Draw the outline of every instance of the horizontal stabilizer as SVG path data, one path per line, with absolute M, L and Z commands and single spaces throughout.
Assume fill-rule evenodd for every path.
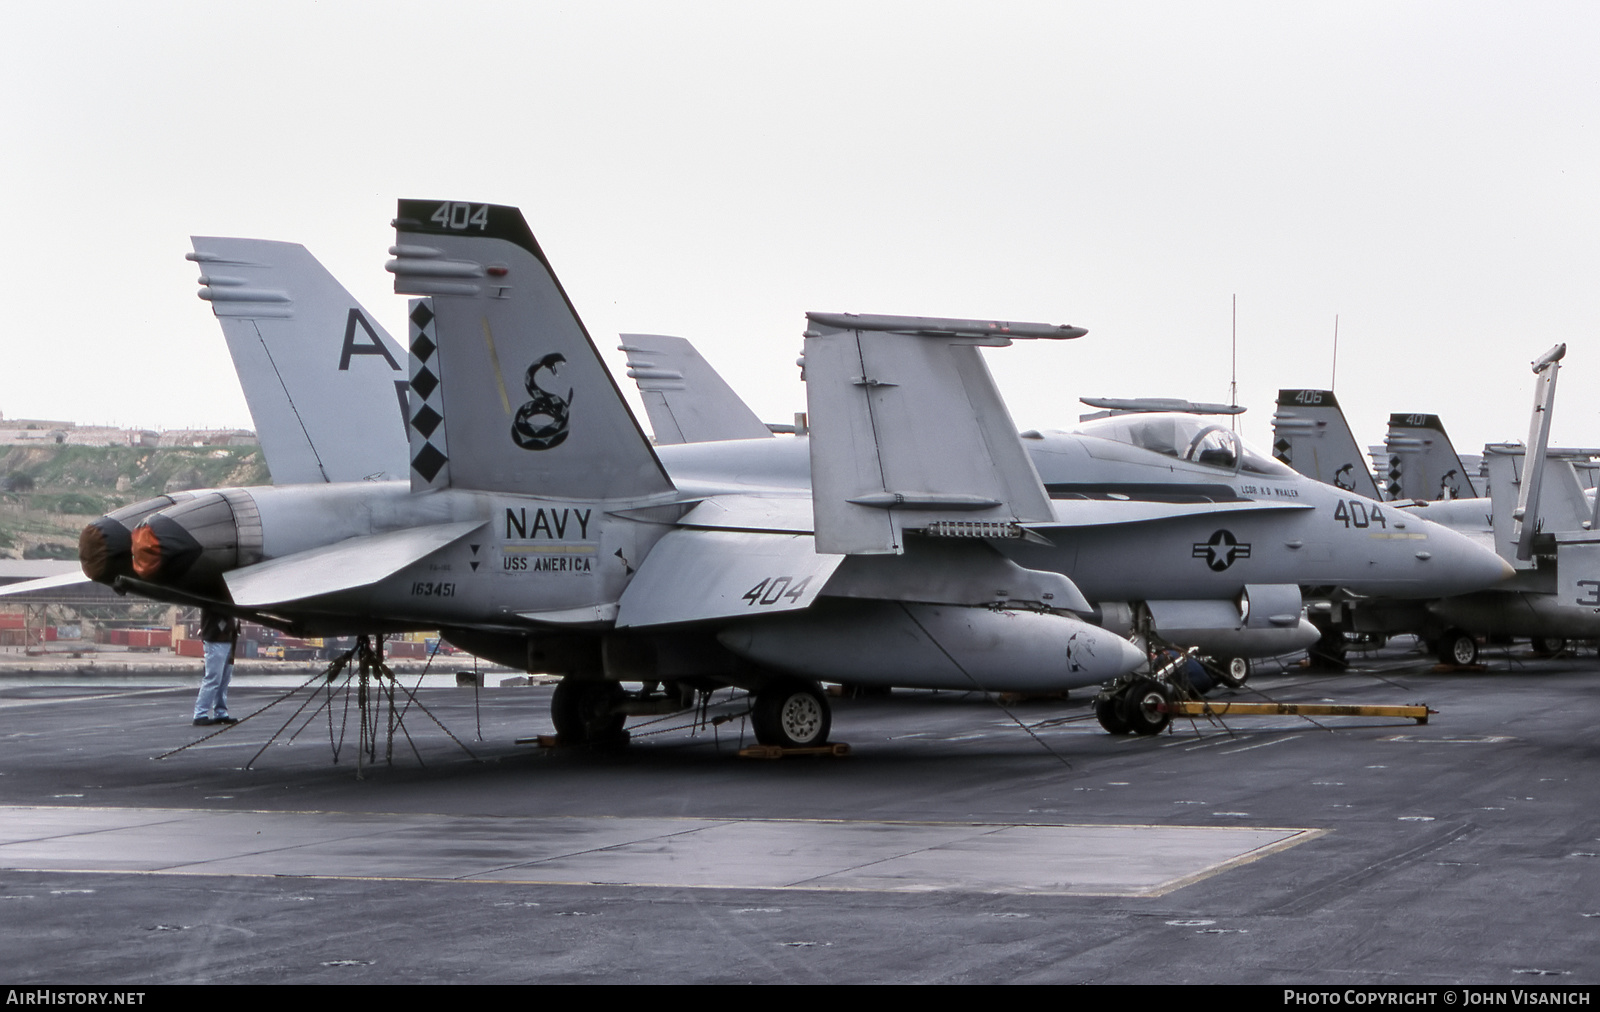
M 1087 332 L 1074 327 L 982 321 L 810 313 L 804 353 L 817 550 L 850 554 L 898 554 L 904 551 L 904 531 L 941 531 L 948 521 L 964 532 L 985 531 L 984 536 L 1021 537 L 1023 523 L 1051 521 L 1050 501 L 977 348 L 1008 346 L 1013 338 L 1075 338 Z
M 627 373 L 637 384 L 658 445 L 772 437 L 772 433 L 687 339 L 662 335 L 622 334 L 620 349 L 628 354 Z
M 710 530 L 677 530 L 669 533 L 653 547 L 621 598 L 616 626 L 622 628 L 766 615 L 809 607 L 842 560 L 841 555 L 817 553 L 810 536 Z
M 224 578 L 235 604 L 241 608 L 262 608 L 365 587 L 386 578 L 484 526 L 482 521 L 466 521 L 419 527 L 354 538 L 228 572 Z
M 297 484 L 403 478 L 407 473 L 405 357 L 398 343 L 303 246 L 292 243 L 240 238 L 192 237 L 193 251 L 187 258 L 202 265 L 200 298 L 209 302 L 223 330 L 274 483 Z

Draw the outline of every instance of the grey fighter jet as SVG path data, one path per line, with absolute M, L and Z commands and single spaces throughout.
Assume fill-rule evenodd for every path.
M 1090 416 L 1075 432 L 1023 433 L 1031 458 L 1054 496 L 1092 495 L 1130 499 L 1197 494 L 1283 502 L 1301 497 L 1324 506 L 1329 517 L 1358 540 L 1381 543 L 1404 532 L 1388 530 L 1388 517 L 1352 438 L 1344 430 L 1342 490 L 1356 494 L 1342 498 L 1303 479 L 1238 439 L 1229 429 L 1194 417 L 1199 414 L 1235 414 L 1242 408 L 1169 399 L 1084 399 L 1085 403 L 1108 410 Z M 1110 562 L 1104 569 L 1129 573 L 1132 584 L 1108 588 L 1093 573 L 1073 571 L 1099 608 L 1098 620 L 1126 633 L 1138 631 L 1174 644 L 1193 646 L 1222 660 L 1223 677 L 1234 682 L 1249 676 L 1248 658 L 1289 652 L 1327 638 L 1309 623 L 1249 626 L 1241 620 L 1243 596 L 1230 602 L 1211 597 L 1215 587 L 1187 589 L 1171 585 L 1152 591 L 1150 581 L 1169 570 L 1125 570 Z M 724 443 L 734 432 L 714 429 L 705 446 L 674 446 L 662 454 L 676 474 L 762 473 L 769 480 L 796 484 L 810 480 L 800 446 Z M 734 412 L 725 403 L 734 396 L 722 382 L 703 390 L 684 376 L 716 375 L 688 344 L 680 340 L 662 353 L 672 355 L 673 401 L 650 414 L 679 443 L 670 411 L 692 411 L 697 419 L 750 414 L 741 401 Z M 1327 591 L 1327 548 L 1307 553 L 1302 539 L 1259 539 L 1251 532 L 1241 542 L 1230 528 L 1190 547 L 1212 569 L 1223 571 L 1256 550 L 1278 552 L 1300 566 L 1300 586 Z M 1404 600 L 1426 598 L 1419 585 L 1401 586 L 1391 568 L 1371 558 L 1342 575 L 1351 581 L 1340 592 Z M 1332 434 L 1323 420 L 1306 420 L 1315 441 L 1305 452 L 1308 459 L 1330 460 L 1334 449 L 1320 444 Z M 1299 390 L 1300 403 L 1337 406 L 1331 394 Z M 1124 600 L 1107 600 L 1096 593 L 1123 594 Z M 1287 444 L 1274 446 L 1280 461 Z
M 995 549 L 997 541 L 1043 539 L 1057 526 L 1101 523 L 1078 508 L 1061 517 L 1034 473 L 975 348 L 1080 336 L 1081 328 L 906 318 L 810 316 L 808 398 L 831 436 L 812 442 L 816 467 L 841 479 L 813 490 L 733 480 L 699 484 L 671 477 L 637 426 L 518 210 L 486 204 L 401 201 L 391 269 L 399 291 L 426 296 L 411 303 L 408 481 L 329 482 L 195 492 L 179 503 L 166 498 L 110 514 L 85 529 L 81 555 L 86 575 L 157 599 L 198 602 L 309 631 L 345 633 L 434 627 L 469 650 L 528 669 L 564 675 L 553 704 L 557 730 L 568 740 L 612 739 L 628 714 L 681 708 L 696 690 L 736 684 L 753 690 L 756 737 L 771 744 L 810 745 L 826 740 L 831 721 L 817 679 L 938 688 L 1040 691 L 1099 684 L 1145 663 L 1144 654 L 1113 633 L 1082 620 L 1093 608 L 1061 572 L 1028 569 Z M 913 423 L 931 409 L 941 413 L 947 457 L 923 456 Z M 863 356 L 895 379 L 861 380 Z M 968 398 L 972 412 L 951 417 L 950 395 Z M 265 285 L 262 306 L 293 307 Z M 208 291 L 229 274 L 208 261 Z M 623 681 L 667 690 L 626 694 Z
M 1427 552 L 1406 543 L 1427 539 L 1427 529 L 1393 531 L 1357 532 L 1343 548 L 1322 531 L 1285 518 L 1317 508 L 1292 486 L 1302 479 L 1241 444 L 1226 430 L 1183 416 L 1150 416 L 1107 423 L 1092 435 L 1028 433 L 1025 443 L 1034 466 L 1056 478 L 1047 490 L 1062 501 L 1051 508 L 1082 513 L 1083 519 L 1059 527 L 1048 540 L 1072 543 L 1067 552 L 988 534 L 1002 551 L 1057 571 L 1069 569 L 1095 584 L 1097 619 L 1121 632 L 1139 630 L 1180 643 L 1200 643 L 1227 655 L 1283 653 L 1314 640 L 1317 631 L 1301 618 L 1298 579 L 1337 576 L 1402 595 L 1425 586 L 1488 582 L 1502 569 L 1456 544 L 1433 544 Z M 669 443 L 695 434 L 752 436 L 735 442 L 662 445 L 657 450 L 681 493 L 751 485 L 808 496 L 817 452 L 804 440 L 770 440 L 750 424 L 730 429 L 717 421 L 728 412 L 705 409 L 704 374 L 715 376 L 684 341 L 625 335 L 631 368 L 672 393 L 662 403 L 667 412 L 698 412 L 689 429 L 671 420 Z M 278 369 L 346 356 L 338 325 L 360 307 L 333 308 L 322 327 L 323 352 L 273 356 Z M 941 413 L 951 391 L 930 390 L 922 426 L 937 444 L 914 448 L 905 459 L 936 459 L 951 452 L 938 434 L 949 427 Z M 837 597 L 871 597 L 886 577 L 858 558 L 828 589 Z M 320 287 L 288 270 L 253 275 L 243 287 L 259 287 L 298 303 L 296 292 Z M 268 264 L 275 244 L 262 244 L 262 251 L 233 253 L 234 260 Z M 290 395 L 278 400 L 280 415 L 301 420 Z M 208 255 L 219 240 L 196 240 L 196 260 Z M 821 460 L 850 459 L 855 449 L 823 452 Z M 848 412 L 848 406 L 823 404 L 825 418 Z M 739 639 L 748 657 L 763 650 L 754 640 Z M 761 658 L 787 657 L 794 645 L 778 640 L 777 654 Z M 710 401 L 737 399 L 723 384 Z M 365 400 L 370 406 L 383 398 L 379 383 Z M 1298 534 L 1313 534 L 1310 553 Z M 933 565 L 917 579 L 926 580 L 939 570 Z M 297 376 L 306 390 L 317 383 Z

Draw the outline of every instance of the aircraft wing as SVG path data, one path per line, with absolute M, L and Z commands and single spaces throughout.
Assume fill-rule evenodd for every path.
M 620 599 L 617 628 L 673 624 L 711 619 L 767 615 L 809 607 L 843 559 L 843 555 L 816 552 L 812 536 L 740 531 L 679 529 L 669 533 L 654 546 Z
M 91 579 L 80 571 L 76 571 L 48 577 L 14 583 L 0 588 L 0 597 L 26 597 L 40 593 L 90 583 Z
M 772 432 L 686 339 L 662 335 L 622 334 L 620 349 L 628 354 L 627 373 L 637 384 L 658 445 L 772 437 Z
M 1021 537 L 1021 523 L 1053 521 L 1051 503 L 977 348 L 1008 346 L 1013 338 L 1077 338 L 1088 331 L 1075 327 L 960 320 L 810 313 L 804 355 L 817 546 L 820 551 L 854 554 L 902 554 L 905 530 L 979 537 Z
M 355 538 L 226 572 L 224 579 L 235 604 L 242 608 L 264 608 L 372 585 L 484 526 L 483 521 L 464 521 L 411 528 Z

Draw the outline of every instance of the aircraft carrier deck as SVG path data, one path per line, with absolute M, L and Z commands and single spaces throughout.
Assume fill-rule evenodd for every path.
M 666 718 L 622 752 L 541 749 L 514 739 L 549 731 L 549 687 L 422 688 L 418 698 L 451 734 L 413 707 L 386 763 L 388 709 L 381 714 L 375 765 L 356 762 L 359 710 L 355 700 L 308 706 L 260 757 L 303 695 L 161 760 L 211 730 L 189 725 L 193 686 L 108 678 L 53 685 L 0 678 L 0 956 L 10 983 L 947 982 L 1591 985 L 1600 979 L 1600 662 L 1488 652 L 1488 673 L 1437 674 L 1424 656 L 1391 647 L 1336 675 L 1258 672 L 1250 687 L 1213 698 L 1431 704 L 1432 722 L 1354 718 L 1235 717 L 1228 726 L 1182 720 L 1157 738 L 1116 738 L 1100 730 L 1083 699 L 1000 707 L 977 696 L 915 692 L 836 702 L 833 737 L 854 747 L 846 759 L 739 759 L 740 720 L 691 731 L 685 718 Z M 232 712 L 244 717 L 284 694 L 278 686 L 234 686 Z

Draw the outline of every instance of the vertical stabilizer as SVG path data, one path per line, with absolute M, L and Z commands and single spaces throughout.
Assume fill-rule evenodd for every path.
M 421 395 L 411 427 L 435 453 L 412 456 L 413 482 L 432 487 L 444 480 L 454 487 L 583 499 L 639 498 L 671 492 L 673 487 L 518 209 L 499 205 L 429 200 L 401 200 L 396 221 L 397 241 L 386 269 L 395 274 L 395 292 L 427 296 L 432 334 L 420 349 L 414 336 L 413 353 L 422 365 L 412 381 L 414 395 Z M 449 431 L 447 453 L 426 440 L 424 407 L 437 413 Z M 438 408 L 419 403 L 437 397 Z
M 628 354 L 628 377 L 635 380 L 658 445 L 772 437 L 772 433 L 687 339 L 662 335 L 622 334 L 620 349 Z
M 1048 498 L 977 348 L 1008 346 L 1013 338 L 1075 338 L 1087 332 L 1083 328 L 957 320 L 809 313 L 804 356 L 817 551 L 847 554 L 903 553 L 905 530 L 960 537 L 1022 537 L 1024 523 L 1049 521 L 1055 518 Z
M 405 377 L 401 347 L 303 246 L 292 243 L 240 238 L 192 237 L 194 251 L 186 256 L 202 266 L 200 297 L 210 303 L 225 335 L 274 483 L 293 484 L 402 477 L 407 473 Z
M 1318 390 L 1285 390 L 1279 391 L 1273 422 L 1274 430 L 1273 454 L 1276 458 L 1308 477 L 1374 499 L 1382 498 L 1333 392 Z
M 1437 415 L 1395 413 L 1390 416 L 1385 444 L 1388 461 L 1385 476 L 1389 498 L 1434 501 L 1480 497 L 1471 476 L 1457 454 Z

